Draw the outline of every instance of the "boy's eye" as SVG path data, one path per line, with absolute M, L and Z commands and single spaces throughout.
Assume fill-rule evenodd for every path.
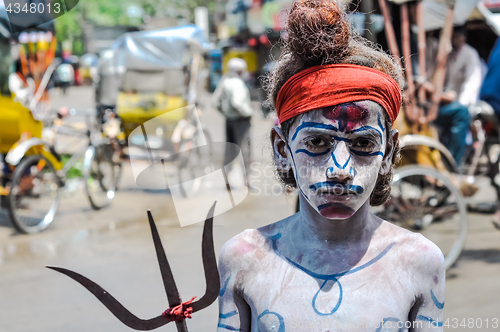
M 356 148 L 365 149 L 374 147 L 375 144 L 370 140 L 365 138 L 360 138 L 353 142 L 352 147 Z
M 307 146 L 313 148 L 323 148 L 329 145 L 329 144 L 325 139 L 318 137 L 314 137 L 307 139 L 305 143 L 306 145 Z

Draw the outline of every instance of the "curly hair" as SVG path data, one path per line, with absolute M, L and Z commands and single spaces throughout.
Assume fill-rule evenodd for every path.
M 275 108 L 278 92 L 288 79 L 301 71 L 313 66 L 329 64 L 356 64 L 376 69 L 392 77 L 401 88 L 404 84 L 403 74 L 399 65 L 378 46 L 359 36 L 349 23 L 345 11 L 333 0 L 296 0 L 288 14 L 285 31 L 286 38 L 282 39 L 281 43 L 282 53 L 277 62 L 277 67 L 264 80 L 264 86 L 268 94 L 268 103 Z M 392 176 L 392 166 L 390 172 L 384 175 L 379 174 L 375 187 L 370 197 L 370 205 L 375 206 L 383 204 L 390 195 Z M 278 177 L 284 185 L 296 188 L 297 186 L 292 170 L 286 173 L 278 172 Z M 281 123 L 281 129 L 287 142 L 289 138 L 289 131 L 295 121 L 300 120 L 300 115 Z M 399 142 L 395 141 L 395 149 L 392 160 L 393 166 L 399 158 Z M 387 137 L 388 141 L 392 140 L 391 130 L 387 130 Z M 392 128 L 386 113 L 386 128 Z

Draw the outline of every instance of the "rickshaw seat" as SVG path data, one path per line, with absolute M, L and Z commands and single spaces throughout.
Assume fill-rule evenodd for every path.
M 31 137 L 41 138 L 41 133 L 43 126 L 41 122 L 37 120 L 35 120 L 30 110 L 14 100 L 15 96 L 13 94 L 12 97 L 6 96 L 0 96 L 0 153 L 6 154 L 16 142 L 20 140 L 23 133 L 29 133 Z

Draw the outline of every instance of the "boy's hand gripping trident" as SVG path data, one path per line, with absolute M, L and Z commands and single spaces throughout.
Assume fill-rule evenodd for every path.
M 206 283 L 206 292 L 198 301 L 192 302 L 194 298 L 190 301 L 182 303 L 171 269 L 160 239 L 157 229 L 150 211 L 148 211 L 148 217 L 162 277 L 168 300 L 170 307 L 163 313 L 157 317 L 145 320 L 139 318 L 129 311 L 111 295 L 101 287 L 87 278 L 73 271 L 58 267 L 46 266 L 49 268 L 64 274 L 78 282 L 93 294 L 123 323 L 133 329 L 146 331 L 155 329 L 175 320 L 178 332 L 188 332 L 185 318 L 191 318 L 191 313 L 194 313 L 207 307 L 216 300 L 220 290 L 220 283 L 213 243 L 213 217 L 216 203 L 214 203 L 209 212 L 205 221 L 202 242 L 202 254 Z

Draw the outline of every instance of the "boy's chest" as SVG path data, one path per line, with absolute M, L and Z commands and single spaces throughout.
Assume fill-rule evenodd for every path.
M 245 278 L 244 297 L 252 311 L 252 331 L 278 331 L 282 332 L 299 331 L 405 331 L 404 325 L 415 296 L 408 285 L 398 280 L 397 272 L 383 264 L 373 265 L 347 274 L 320 274 L 295 267 L 279 258 L 265 269 L 257 268 L 253 271 L 263 271 L 255 274 L 250 274 Z

